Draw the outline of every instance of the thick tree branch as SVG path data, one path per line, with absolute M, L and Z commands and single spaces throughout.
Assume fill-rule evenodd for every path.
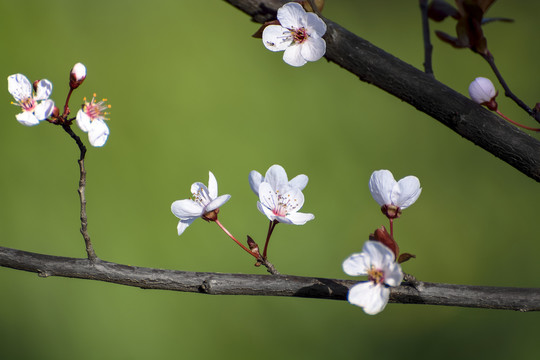
M 283 275 L 258 275 L 191 272 L 138 267 L 108 262 L 99 259 L 93 260 L 53 256 L 0 247 L 0 266 L 37 273 L 40 277 L 57 276 L 102 281 L 147 289 L 156 289 L 219 295 L 249 295 L 298 297 L 341 300 L 345 300 L 349 289 L 356 281 Z M 540 289 L 455 285 L 430 283 L 417 281 L 412 284 L 405 284 L 391 289 L 390 301 L 395 303 L 440 305 L 525 311 L 540 311 Z
M 354 74 L 364 81 L 374 85 L 406 102 L 442 123 L 457 133 L 501 159 L 536 181 L 540 181 L 540 141 L 532 137 L 506 122 L 495 114 L 480 106 L 464 96 L 436 80 L 432 76 L 421 71 L 382 50 L 331 21 L 323 18 L 329 29 L 324 37 L 327 43 L 326 58 Z M 281 0 L 224 0 L 251 16 L 253 20 L 260 23 L 275 19 L 277 8 L 289 1 Z

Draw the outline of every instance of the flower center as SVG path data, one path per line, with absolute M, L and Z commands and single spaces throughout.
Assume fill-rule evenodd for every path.
M 273 214 L 277 216 L 285 216 L 292 211 L 296 210 L 298 203 L 297 199 L 291 198 L 290 193 L 286 196 L 280 195 L 279 190 L 276 191 L 278 202 L 274 206 L 272 210 Z
M 293 42 L 299 44 L 301 44 L 305 42 L 309 37 L 309 35 L 304 27 L 297 29 L 291 29 L 291 34 L 293 37 Z
M 384 282 L 384 273 L 383 271 L 372 266 L 370 270 L 368 270 L 368 280 L 373 282 L 377 284 L 380 284 Z
M 108 100 L 107 99 L 103 99 L 97 103 L 95 99 L 96 95 L 95 92 L 91 101 L 89 104 L 84 97 L 85 104 L 83 106 L 83 110 L 87 115 L 91 121 L 98 119 L 103 120 L 109 120 L 105 116 L 110 113 L 104 111 L 112 106 L 104 103 Z
M 24 111 L 33 111 L 37 104 L 35 100 L 31 97 L 30 97 L 21 101 L 17 104 L 15 105 L 19 105 L 22 109 Z
M 204 191 L 204 188 L 200 187 L 196 193 L 192 193 L 193 197 L 193 201 L 194 201 L 199 204 L 203 207 L 206 207 L 211 201 L 208 192 Z

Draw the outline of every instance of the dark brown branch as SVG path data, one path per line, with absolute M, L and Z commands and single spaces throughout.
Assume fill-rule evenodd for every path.
M 156 289 L 219 295 L 248 295 L 297 297 L 342 300 L 346 300 L 349 288 L 356 284 L 357 281 L 283 275 L 261 275 L 191 272 L 138 267 L 108 262 L 99 259 L 93 260 L 53 256 L 0 247 L 0 266 L 37 273 L 40 277 L 57 276 L 101 281 L 147 289 Z M 525 311 L 540 311 L 540 289 L 456 285 L 431 283 L 416 281 L 412 284 L 405 284 L 391 289 L 390 302 L 408 304 L 422 304 Z
M 463 137 L 486 150 L 536 181 L 540 181 L 540 141 L 532 137 L 511 125 L 493 113 L 473 102 L 468 98 L 439 82 L 432 77 L 382 50 L 331 21 L 323 18 L 328 27 L 327 33 L 324 37 L 327 43 L 326 58 L 354 74 L 364 81 L 376 86 L 411 105 L 442 123 Z M 254 21 L 261 22 L 275 19 L 277 9 L 287 1 L 279 0 L 224 0 L 251 16 Z

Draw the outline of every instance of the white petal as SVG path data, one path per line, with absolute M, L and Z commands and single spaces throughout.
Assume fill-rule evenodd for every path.
M 43 79 L 38 82 L 36 92 L 35 100 L 43 100 L 48 99 L 50 95 L 52 92 L 53 87 L 52 83 L 48 80 L 47 79 Z
M 210 199 L 215 199 L 218 195 L 218 186 L 217 181 L 213 173 L 211 172 L 209 172 L 208 192 L 209 194 Z
M 385 280 L 384 281 L 387 285 L 392 286 L 399 286 L 403 280 L 403 273 L 400 264 L 396 263 L 397 262 L 393 262 L 389 264 L 388 263 L 384 271 L 384 276 Z
M 32 85 L 28 79 L 22 74 L 15 74 L 8 77 L 8 90 L 11 95 L 16 99 L 14 100 L 20 101 L 32 97 Z
M 294 178 L 288 183 L 289 187 L 294 188 L 298 188 L 296 189 L 302 190 L 307 186 L 308 180 L 309 180 L 307 176 L 303 174 L 300 174 Z
M 304 26 L 306 22 L 307 18 L 306 12 L 300 4 L 293 2 L 289 2 L 284 5 L 278 9 L 277 14 L 277 18 L 282 26 L 289 29 L 296 29 Z
M 301 55 L 305 60 L 310 61 L 316 61 L 323 57 L 325 53 L 326 49 L 326 44 L 324 39 L 320 38 L 314 39 L 316 38 L 310 38 L 301 45 Z
M 489 79 L 482 77 L 478 77 L 470 84 L 469 89 L 469 94 L 472 100 L 479 104 L 483 104 L 484 103 L 489 102 L 498 94 L 493 84 Z
M 96 119 L 92 122 L 89 133 L 88 131 L 89 141 L 93 147 L 100 147 L 104 146 L 108 138 L 109 133 L 109 129 L 103 120 Z
M 288 191 L 282 195 L 281 201 L 286 203 L 287 213 L 291 213 L 299 211 L 302 207 L 304 203 L 304 196 L 302 192 L 297 188 L 293 188 Z
M 394 253 L 385 245 L 378 241 L 366 241 L 364 244 L 362 251 L 364 252 L 369 259 L 370 264 L 379 269 L 385 269 L 390 264 L 394 262 L 395 258 Z
M 91 124 L 91 119 L 82 109 L 78 111 L 76 118 L 77 123 L 79 127 L 82 131 L 87 132 L 90 130 Z
M 34 114 L 30 111 L 26 111 L 24 112 L 16 115 L 16 119 L 22 124 L 26 126 L 35 126 L 35 125 L 39 124 L 39 121 Z
M 266 216 L 271 221 L 275 220 L 276 218 L 276 217 L 271 210 L 272 209 L 269 209 L 265 206 L 259 201 L 257 203 L 257 207 L 260 212 Z
M 275 164 L 270 167 L 267 171 L 263 180 L 263 181 L 267 183 L 271 186 L 274 191 L 279 191 L 283 192 L 288 190 L 287 185 L 288 187 L 288 178 L 285 170 L 282 166 Z
M 200 182 L 196 182 L 192 184 L 191 189 L 191 194 L 195 194 L 199 197 L 197 201 L 199 201 L 203 207 L 207 206 L 211 201 L 212 200 L 209 195 L 209 191 L 205 184 L 204 184 Z
M 283 56 L 283 60 L 289 65 L 297 67 L 302 66 L 308 62 L 303 58 L 301 54 L 301 50 L 302 46 L 297 44 L 293 44 L 286 49 Z
M 265 47 L 273 52 L 286 50 L 293 41 L 290 31 L 278 25 L 268 25 L 264 30 L 262 36 L 262 40 Z
M 381 206 L 387 204 L 391 204 L 391 195 L 393 187 L 396 182 L 392 174 L 389 170 L 379 170 L 372 173 L 369 182 L 369 188 L 373 198 Z
M 261 204 L 265 207 L 269 209 L 275 209 L 278 203 L 278 197 L 274 190 L 270 184 L 266 182 L 262 182 L 259 188 L 259 199 Z
M 309 213 L 304 213 L 296 212 L 287 215 L 288 223 L 296 225 L 303 225 L 307 222 L 314 219 L 314 215 Z
M 317 16 L 315 13 L 309 12 L 307 14 L 306 28 L 310 36 L 313 37 L 317 38 L 321 37 L 326 33 L 327 27 L 323 20 Z
M 363 282 L 354 286 L 349 290 L 348 301 L 352 304 L 362 307 L 365 312 L 370 315 L 375 315 L 383 310 L 388 302 L 390 291 L 381 284 L 375 284 L 372 282 Z
M 205 211 L 208 212 L 209 212 L 221 207 L 223 205 L 230 199 L 231 195 L 225 194 L 227 195 L 222 195 L 213 200 L 205 207 Z
M 259 195 L 259 187 L 260 185 L 264 180 L 263 176 L 258 172 L 256 171 L 251 171 L 249 175 L 249 183 L 252 190 L 256 195 Z
M 191 218 L 187 220 L 180 220 L 177 226 L 178 235 L 181 235 L 189 225 L 190 225 L 198 218 Z
M 343 270 L 346 274 L 352 276 L 356 276 L 367 275 L 367 271 L 371 268 L 370 260 L 366 253 L 355 253 L 348 257 L 342 264 Z
M 54 102 L 51 100 L 46 100 L 44 101 L 43 101 L 35 107 L 34 112 L 37 119 L 41 121 L 46 119 L 51 115 L 54 108 Z
M 171 208 L 172 213 L 177 217 L 182 220 L 186 219 L 195 218 L 199 217 L 203 215 L 203 208 L 197 203 L 190 199 L 186 199 L 182 200 L 178 200 L 172 203 Z
M 408 176 L 398 181 L 396 189 L 392 195 L 392 203 L 402 209 L 405 209 L 411 205 L 417 200 L 421 193 L 420 183 L 418 178 L 414 176 Z

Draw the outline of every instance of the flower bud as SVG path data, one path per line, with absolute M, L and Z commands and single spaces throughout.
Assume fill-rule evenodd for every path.
M 482 77 L 478 77 L 471 83 L 468 90 L 470 96 L 473 101 L 481 105 L 485 105 L 489 109 L 493 111 L 497 109 L 497 104 L 495 98 L 498 94 L 493 84 L 489 79 Z
M 86 67 L 82 63 L 78 63 L 76 64 L 75 64 L 70 73 L 70 86 L 73 90 L 74 89 L 78 88 L 86 78 Z
M 399 254 L 399 247 L 397 243 L 393 238 L 388 232 L 384 226 L 380 226 L 382 227 L 376 229 L 372 235 L 371 233 L 368 240 L 377 241 L 383 244 L 391 250 L 394 254 L 396 258 L 396 260 Z

